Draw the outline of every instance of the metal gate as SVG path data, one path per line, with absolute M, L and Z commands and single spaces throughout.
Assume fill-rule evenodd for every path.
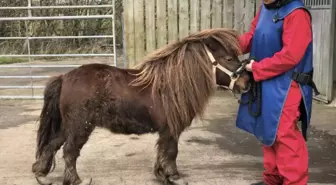
M 15 55 L 0 55 L 0 57 L 8 57 L 12 58 L 27 57 L 29 62 L 22 64 L 18 64 L 0 65 L 0 69 L 4 70 L 10 68 L 21 70 L 29 69 L 30 75 L 8 75 L 0 76 L 0 80 L 15 79 L 30 79 L 30 85 L 4 85 L 0 84 L 0 90 L 13 89 L 31 89 L 31 94 L 23 95 L 16 95 L 12 94 L 8 95 L 0 95 L 0 99 L 42 99 L 44 95 L 37 95 L 33 90 L 40 89 L 44 89 L 45 86 L 41 85 L 34 85 L 33 80 L 36 79 L 46 79 L 51 76 L 34 76 L 32 73 L 32 69 L 37 68 L 73 68 L 81 65 L 75 64 L 66 64 L 68 65 L 60 64 L 32 64 L 32 58 L 47 57 L 113 57 L 113 61 L 111 65 L 116 66 L 117 61 L 116 52 L 115 20 L 115 0 L 112 0 L 112 4 L 104 5 L 77 5 L 55 6 L 32 6 L 31 0 L 28 0 L 28 5 L 23 7 L 0 7 L 0 11 L 7 10 L 27 10 L 28 12 L 27 17 L 0 17 L 0 21 L 27 21 L 50 20 L 66 20 L 101 19 L 110 19 L 112 22 L 112 35 L 100 35 L 70 36 L 38 36 L 34 37 L 29 35 L 28 30 L 27 23 L 25 24 L 26 28 L 26 37 L 0 37 L 0 40 L 24 40 L 25 42 L 27 54 Z M 75 54 L 32 54 L 31 51 L 30 41 L 40 39 L 82 39 L 85 38 L 109 38 L 113 39 L 112 53 L 97 53 Z M 31 10 L 56 9 L 92 9 L 95 8 L 112 8 L 112 14 L 102 15 L 90 15 L 68 16 L 54 16 L 42 17 L 32 16 Z
M 332 100 L 333 96 L 333 73 L 335 61 L 335 45 L 336 33 L 335 29 L 336 13 L 336 1 L 332 0 L 305 0 L 305 5 L 309 8 L 312 15 L 313 37 L 313 47 L 314 75 L 314 79 L 319 90 L 321 94 L 314 98 L 326 103 L 328 103 Z

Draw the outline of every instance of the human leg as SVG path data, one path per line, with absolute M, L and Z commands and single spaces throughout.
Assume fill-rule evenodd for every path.
M 281 185 L 282 183 L 282 179 L 280 176 L 277 165 L 276 160 L 276 152 L 274 148 L 274 146 L 267 146 L 263 145 L 264 163 L 264 169 L 263 176 L 264 182 L 267 182 L 267 185 Z
M 276 163 L 280 174 L 283 179 L 283 185 L 306 185 L 308 180 L 308 152 L 305 141 L 297 125 L 297 120 L 300 115 L 299 108 L 302 98 L 300 89 L 294 83 L 290 89 L 284 106 L 279 125 L 277 135 L 276 141 L 273 147 L 276 153 Z

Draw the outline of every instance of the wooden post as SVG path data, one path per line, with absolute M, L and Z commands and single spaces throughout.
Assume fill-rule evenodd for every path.
M 159 48 L 166 45 L 167 43 L 167 21 L 166 6 L 167 0 L 156 0 L 157 11 L 156 12 L 157 16 L 156 21 L 157 29 L 156 33 L 157 43 L 157 48 Z
M 179 3 L 179 39 L 181 39 L 189 35 L 189 4 L 187 0 L 180 0 Z
M 135 37 L 135 41 L 134 39 L 135 45 L 135 59 L 134 63 L 138 63 L 143 57 L 145 53 L 145 23 L 143 18 L 144 16 L 144 0 L 133 0 L 134 2 L 134 9 L 135 31 L 134 29 Z
M 124 12 L 124 29 L 126 44 L 126 55 L 127 67 L 131 67 L 134 66 L 136 60 L 135 59 L 135 50 L 134 46 L 135 42 L 134 43 L 135 38 L 134 27 L 134 11 L 133 13 L 134 7 L 133 0 L 123 0 Z
M 229 28 L 233 28 L 234 22 L 234 0 L 223 0 L 223 20 L 222 27 Z
M 247 31 L 248 30 L 249 30 L 250 25 L 255 13 L 255 0 L 238 0 L 234 1 L 234 29 L 238 30 L 242 33 Z
M 199 14 L 200 8 L 199 10 L 200 3 L 199 5 L 200 1 L 201 0 L 190 0 L 190 33 L 193 33 L 199 31 L 200 19 Z
M 168 43 L 173 42 L 178 40 L 178 26 L 177 28 L 178 22 L 178 7 L 177 0 L 168 0 L 168 31 Z
M 222 0 L 213 0 L 212 8 L 211 13 L 212 11 L 212 28 L 218 28 L 222 27 L 222 20 L 223 16 L 222 9 L 222 4 L 223 6 Z
M 145 12 L 146 18 L 145 22 L 146 34 L 146 54 L 148 54 L 156 49 L 156 45 L 155 20 L 155 0 L 145 0 Z
M 210 22 L 211 24 L 211 12 L 210 8 L 211 4 L 210 5 L 211 1 L 209 0 L 202 0 L 201 3 L 201 14 L 200 21 L 201 19 L 200 28 L 201 30 L 210 28 L 211 27 Z

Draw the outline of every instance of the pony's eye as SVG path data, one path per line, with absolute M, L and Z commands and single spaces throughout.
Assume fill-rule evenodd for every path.
M 226 57 L 227 62 L 228 61 L 232 61 L 232 57 Z

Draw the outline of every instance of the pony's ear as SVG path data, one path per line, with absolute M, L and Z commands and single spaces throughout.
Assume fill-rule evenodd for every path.
M 203 40 L 203 41 L 206 46 L 213 52 L 215 52 L 219 49 L 221 48 L 220 42 L 219 44 L 218 41 L 215 41 L 217 40 L 211 37 L 208 37 Z
M 203 38 L 203 43 L 207 45 L 209 49 L 213 52 L 217 52 L 222 50 L 224 49 L 227 53 L 231 54 L 239 55 L 241 54 L 239 40 L 239 34 L 236 30 L 224 28 L 218 28 L 216 29 L 212 29 L 210 35 L 209 33 L 207 37 Z

